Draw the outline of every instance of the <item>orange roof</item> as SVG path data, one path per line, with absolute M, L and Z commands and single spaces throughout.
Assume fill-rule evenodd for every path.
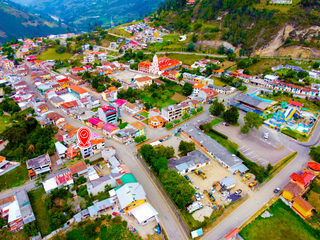
M 84 89 L 76 85 L 72 85 L 70 86 L 69 87 L 69 88 L 78 93 L 81 94 L 87 93 L 88 92 Z
M 87 166 L 85 162 L 81 162 L 77 163 L 68 167 L 72 175 L 85 170 L 87 169 Z
M 197 88 L 200 89 L 204 87 L 206 85 L 202 84 L 197 84 L 193 85 L 193 88 Z
M 308 211 L 313 209 L 315 208 L 301 197 L 299 196 L 297 196 L 293 198 L 294 202 L 300 206 L 304 211 L 308 212 Z
M 117 88 L 115 87 L 109 87 L 108 90 L 113 91 L 117 91 Z
M 148 67 L 152 66 L 152 63 L 149 61 L 145 61 L 147 62 L 143 62 L 139 63 L 139 66 Z
M 90 140 L 90 141 L 92 145 L 97 144 L 104 142 L 105 142 L 105 139 L 92 139 L 94 140 Z
M 13 202 L 14 202 L 14 199 L 15 201 L 13 194 L 12 196 L 6 197 L 2 199 L 0 199 L 0 206 L 1 206 L 8 203 Z
M 159 123 L 164 122 L 166 121 L 160 116 L 153 116 L 155 117 L 151 117 L 149 120 L 149 122 L 156 121 L 161 122 Z
M 222 69 L 218 69 L 220 70 L 216 70 L 214 71 L 219 73 L 220 72 L 224 72 L 226 70 Z
M 145 125 L 142 123 L 138 121 L 134 121 L 136 122 L 130 123 L 130 125 L 139 130 L 141 130 L 145 128 Z
M 153 79 L 147 76 L 145 76 L 143 77 L 137 78 L 136 81 L 139 82 L 143 82 L 152 80 Z
M 7 158 L 0 156 L 0 162 L 1 162 Z

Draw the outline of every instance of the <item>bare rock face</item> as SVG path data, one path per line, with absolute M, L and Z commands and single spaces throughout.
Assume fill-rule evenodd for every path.
M 226 49 L 228 49 L 230 48 L 235 51 L 236 47 L 235 47 L 230 43 L 225 41 L 219 40 L 200 40 L 202 41 L 198 41 L 195 45 L 197 46 L 195 47 L 199 47 L 200 44 L 202 48 L 204 48 L 208 47 L 218 49 L 221 44 L 223 44 Z

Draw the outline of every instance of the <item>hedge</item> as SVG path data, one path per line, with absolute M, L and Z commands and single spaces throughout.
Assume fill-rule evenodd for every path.
M 211 129 L 211 131 L 225 139 L 228 140 L 228 136 L 225 135 L 219 132 L 214 129 Z

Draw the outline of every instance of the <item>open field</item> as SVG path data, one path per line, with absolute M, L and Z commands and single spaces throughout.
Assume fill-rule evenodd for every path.
M 213 119 L 211 123 L 212 123 L 212 127 L 213 126 L 222 122 L 223 120 L 219 118 L 214 118 L 216 119 Z
M 182 54 L 168 53 L 166 56 L 172 59 L 176 59 L 182 61 L 182 63 L 187 65 L 191 65 L 196 61 L 198 61 L 204 58 L 204 56 L 200 56 L 192 54 Z
M 46 207 L 45 200 L 46 194 L 44 190 L 44 188 L 39 188 L 39 189 L 28 192 L 29 199 L 31 203 L 33 211 L 35 215 L 38 226 L 42 236 L 46 236 L 46 235 L 50 234 L 50 224 Z
M 178 93 L 175 93 L 173 97 L 171 97 L 171 99 L 179 102 L 179 101 L 183 101 L 187 99 L 187 97 L 182 95 Z
M 248 67 L 248 69 L 251 75 L 255 75 L 260 74 L 264 72 L 271 71 L 271 68 L 275 66 L 280 65 L 285 63 L 285 60 L 279 59 L 275 59 L 269 58 L 271 59 L 262 59 L 258 62 Z
M 0 239 L 7 240 L 29 240 L 28 236 L 27 235 L 23 230 L 13 233 L 9 231 L 5 228 L 1 230 L 0 231 Z
M 276 10 L 283 12 L 288 12 L 292 7 L 293 6 L 297 5 L 300 1 L 298 0 L 292 0 L 292 5 L 283 4 L 271 4 L 270 2 L 267 6 L 267 1 L 269 2 L 269 0 L 262 0 L 262 1 L 257 4 L 254 5 L 255 7 L 259 9 Z
M 233 62 L 227 60 L 219 64 L 219 66 L 224 69 L 226 69 L 234 65 L 237 65 L 235 64 L 237 63 Z
M 6 115 L 2 115 L 1 117 L 0 115 L 0 133 L 2 133 L 5 129 L 6 127 L 11 125 L 12 124 L 11 119 L 11 117 Z
M 213 85 L 223 87 L 227 86 L 227 84 L 221 81 L 222 80 L 216 77 L 212 77 L 210 78 L 214 80 Z
M 26 180 L 30 179 L 29 178 L 28 175 L 28 171 L 25 165 L 20 165 L 20 166 L 16 168 L 1 176 L 0 177 L 1 186 L 0 187 L 0 191 L 11 188 L 20 186 L 24 184 Z
M 125 29 L 120 28 L 117 28 L 113 29 L 109 29 L 108 32 L 118 35 L 128 38 L 132 38 L 132 35 L 124 30 Z
M 37 58 L 41 60 L 67 60 L 73 55 L 70 53 L 66 53 L 60 54 L 56 53 L 55 48 L 50 48 L 48 49 L 40 55 Z
M 314 240 L 319 239 L 320 235 L 320 231 L 316 230 L 311 227 L 299 216 L 279 199 L 267 210 L 274 216 L 267 218 L 263 218 L 260 216 L 253 221 L 240 231 L 240 235 L 246 240 L 271 240 L 269 239 L 278 240 L 288 239 L 303 240 Z

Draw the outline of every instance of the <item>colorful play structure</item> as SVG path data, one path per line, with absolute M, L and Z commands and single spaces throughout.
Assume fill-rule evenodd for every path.
M 299 119 L 301 114 L 302 106 L 301 106 L 297 109 L 293 108 L 289 108 L 289 107 L 285 109 L 278 110 L 278 111 L 274 113 L 272 118 L 276 121 L 281 123 L 285 123 L 291 120 L 293 117 Z

